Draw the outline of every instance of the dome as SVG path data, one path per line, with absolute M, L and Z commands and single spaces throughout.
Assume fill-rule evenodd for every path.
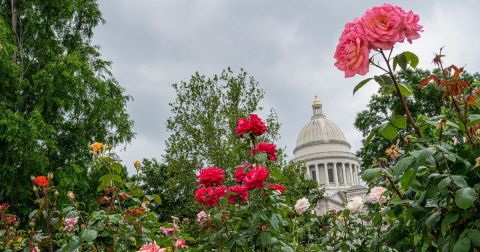
M 351 147 L 341 129 L 334 123 L 326 118 L 326 117 L 322 112 L 322 105 L 316 96 L 312 106 L 313 110 L 313 115 L 310 120 L 303 128 L 300 132 L 297 138 L 296 146 L 294 150 L 294 156 L 298 158 L 307 154 L 331 152 L 342 152 L 349 153 Z
M 345 144 L 349 146 L 348 142 L 344 134 L 341 130 L 336 124 L 329 120 L 325 116 L 321 116 L 323 117 L 314 118 L 307 124 L 303 128 L 299 134 L 297 140 L 296 147 L 312 143 L 319 144 L 337 143 L 341 143 Z

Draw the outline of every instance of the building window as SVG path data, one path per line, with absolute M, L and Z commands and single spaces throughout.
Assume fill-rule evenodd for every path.
M 316 171 L 315 165 L 314 167 L 313 165 L 309 167 L 311 179 L 316 180 L 317 180 Z
M 328 175 L 329 183 L 334 183 L 334 176 L 333 169 L 330 169 L 329 167 L 328 171 Z

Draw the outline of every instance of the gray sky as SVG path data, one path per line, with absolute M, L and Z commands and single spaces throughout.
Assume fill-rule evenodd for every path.
M 281 140 L 276 144 L 286 148 L 291 157 L 299 131 L 309 120 L 312 113 L 310 106 L 315 94 L 322 101 L 324 114 L 343 130 L 352 146 L 352 151 L 356 151 L 361 145 L 361 135 L 353 126 L 355 114 L 365 108 L 371 94 L 377 91 L 377 85 L 371 82 L 353 97 L 352 92 L 354 85 L 366 77 L 359 76 L 347 79 L 334 66 L 333 54 L 344 24 L 363 14 L 365 10 L 375 5 L 381 5 L 384 1 L 320 1 L 316 0 L 302 1 L 272 0 L 268 1 L 248 0 L 239 1 L 201 0 L 194 1 L 174 0 L 169 1 L 112 0 L 100 2 L 100 8 L 107 23 L 97 27 L 93 42 L 100 46 L 104 58 L 113 61 L 113 74 L 135 101 L 128 104 L 128 111 L 135 124 L 136 139 L 119 153 L 124 162 L 131 169 L 134 160 L 155 157 L 160 159 L 164 151 L 167 134 L 165 124 L 170 114 L 168 103 L 173 101 L 176 96 L 170 84 L 189 79 L 192 73 L 198 71 L 207 75 L 212 75 L 229 66 L 236 70 L 243 68 L 258 81 L 266 93 L 263 105 L 265 112 L 272 108 L 277 111 L 281 124 Z M 480 71 L 480 14 L 480 1 L 391 1 L 407 11 L 412 10 L 420 16 L 420 24 L 424 26 L 422 37 L 411 44 L 406 43 L 396 48 L 397 52 L 409 50 L 420 56 L 420 67 L 432 68 L 433 53 L 443 46 L 447 62 L 466 66 L 467 71 Z M 372 71 L 366 76 L 372 76 L 377 71 Z

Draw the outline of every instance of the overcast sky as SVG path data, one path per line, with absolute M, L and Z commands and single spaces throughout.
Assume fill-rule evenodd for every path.
M 352 92 L 354 86 L 365 77 L 344 78 L 342 73 L 334 67 L 333 54 L 344 24 L 363 14 L 366 9 L 384 3 L 383 1 L 304 1 L 272 0 L 268 1 L 250 0 L 237 1 L 231 0 L 188 1 L 178 0 L 165 1 L 121 0 L 100 1 L 100 8 L 107 23 L 97 27 L 93 42 L 100 46 L 103 57 L 113 62 L 113 74 L 135 101 L 128 103 L 128 111 L 135 124 L 136 139 L 119 153 L 125 164 L 132 168 L 133 160 L 154 157 L 161 159 L 168 135 L 165 124 L 170 114 L 168 103 L 174 101 L 175 95 L 171 83 L 189 80 L 192 73 L 198 71 L 207 75 L 214 75 L 230 65 L 236 72 L 242 67 L 257 80 L 266 94 L 262 104 L 266 111 L 273 107 L 277 112 L 281 123 L 281 140 L 276 144 L 286 148 L 291 158 L 298 133 L 309 120 L 312 113 L 311 106 L 314 95 L 318 95 L 323 105 L 324 114 L 343 130 L 355 151 L 361 147 L 361 135 L 353 126 L 355 114 L 365 108 L 371 94 L 377 92 L 376 84 L 370 83 L 353 97 Z M 420 16 L 420 24 L 424 26 L 422 37 L 411 44 L 404 43 L 396 51 L 409 50 L 420 56 L 420 67 L 432 68 L 433 52 L 445 45 L 446 62 L 466 66 L 466 71 L 480 71 L 480 14 L 480 1 L 464 1 L 391 1 L 407 11 L 412 10 Z

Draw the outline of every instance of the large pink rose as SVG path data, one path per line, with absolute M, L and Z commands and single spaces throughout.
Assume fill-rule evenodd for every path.
M 405 27 L 405 16 L 406 14 L 400 7 L 387 4 L 380 6 L 376 6 L 368 10 L 360 20 L 362 26 L 366 37 L 372 48 L 388 50 L 392 49 L 396 42 L 403 42 L 406 34 L 403 32 Z
M 368 42 L 365 37 L 362 33 L 358 21 L 355 21 L 346 25 L 338 44 L 336 50 L 334 57 L 336 61 L 335 66 L 340 70 L 345 72 L 345 77 L 351 77 L 357 74 L 364 75 L 368 72 L 369 68 L 369 55 L 370 51 Z
M 419 32 L 422 31 L 422 26 L 418 24 L 419 19 L 420 20 L 419 16 L 415 14 L 411 11 L 407 12 L 409 13 L 405 13 L 404 20 L 405 25 L 404 34 L 403 36 L 406 38 L 409 43 L 412 43 L 412 40 L 420 38 L 420 36 Z

